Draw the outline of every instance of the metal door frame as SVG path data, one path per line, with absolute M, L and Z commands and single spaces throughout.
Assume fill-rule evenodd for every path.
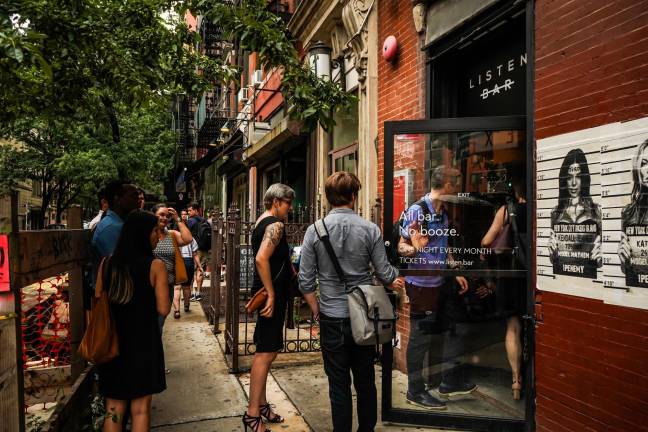
M 533 301 L 532 279 L 533 261 L 526 270 L 527 290 L 527 310 L 522 323 L 528 336 L 529 361 L 526 368 L 523 385 L 525 386 L 526 402 L 524 420 L 507 419 L 411 410 L 393 407 L 392 399 L 393 347 L 389 344 L 384 345 L 382 384 L 382 420 L 390 422 L 480 431 L 521 431 L 532 430 L 535 411 L 533 354 L 534 350 Z M 414 134 L 456 132 L 516 130 L 523 130 L 527 132 L 526 143 L 527 156 L 526 167 L 526 184 L 529 197 L 527 209 L 527 232 L 531 241 L 532 233 L 532 219 L 535 209 L 532 186 L 534 169 L 533 150 L 533 139 L 528 127 L 526 116 L 501 116 L 495 117 L 444 118 L 420 120 L 390 121 L 384 123 L 384 205 L 383 210 L 384 232 L 388 233 L 392 231 L 394 157 L 394 136 L 401 134 Z M 533 245 L 530 240 L 527 256 L 531 257 Z

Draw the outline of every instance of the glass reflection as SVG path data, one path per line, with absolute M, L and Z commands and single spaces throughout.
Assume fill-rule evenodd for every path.
M 525 136 L 522 131 L 396 135 L 394 142 L 394 227 L 392 244 L 397 245 L 392 258 L 406 276 L 406 288 L 401 305 L 400 344 L 394 351 L 393 392 L 393 407 L 503 418 L 524 418 L 523 368 L 523 337 L 520 318 L 524 313 L 526 302 L 526 282 L 523 271 L 526 266 L 526 203 L 524 185 Z

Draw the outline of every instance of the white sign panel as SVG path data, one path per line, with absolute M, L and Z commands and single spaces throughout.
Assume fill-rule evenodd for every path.
M 648 308 L 648 117 L 636 121 L 612 124 L 540 140 L 537 146 L 537 188 L 538 208 L 537 221 L 538 289 L 598 299 L 625 306 Z

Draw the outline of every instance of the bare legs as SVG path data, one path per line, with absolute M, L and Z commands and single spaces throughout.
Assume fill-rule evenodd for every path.
M 131 416 L 131 432 L 148 432 L 150 429 L 150 416 L 152 395 L 148 395 L 137 399 L 131 400 L 130 406 Z M 123 419 L 126 408 L 126 401 L 106 398 L 106 408 L 107 416 L 104 422 L 103 428 L 103 432 L 121 432 Z
M 272 363 L 276 357 L 278 353 L 255 353 L 250 376 L 250 389 L 249 404 L 247 412 L 248 416 L 257 417 L 260 415 L 260 406 L 267 403 L 266 396 L 266 384 L 269 371 Z M 265 425 L 257 431 L 265 431 Z
M 188 313 L 190 306 L 191 286 L 192 285 L 182 285 L 181 287 L 183 300 L 184 304 L 184 311 Z M 178 309 L 179 307 L 179 299 L 178 301 Z
M 521 366 L 521 355 L 522 351 L 520 335 L 521 329 L 520 318 L 516 316 L 512 316 L 507 319 L 507 322 L 505 344 L 507 356 L 512 372 L 512 390 L 514 399 L 518 400 L 520 398 L 521 384 L 521 376 L 520 372 Z
M 180 292 L 181 294 L 180 286 L 176 285 L 175 287 L 174 285 L 173 307 L 174 312 L 179 312 L 180 306 Z

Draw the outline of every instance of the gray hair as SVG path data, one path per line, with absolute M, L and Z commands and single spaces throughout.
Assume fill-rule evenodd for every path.
M 295 191 L 287 185 L 279 183 L 276 183 L 269 186 L 264 196 L 264 205 L 266 210 L 270 209 L 275 199 L 281 200 L 292 201 L 295 196 Z

